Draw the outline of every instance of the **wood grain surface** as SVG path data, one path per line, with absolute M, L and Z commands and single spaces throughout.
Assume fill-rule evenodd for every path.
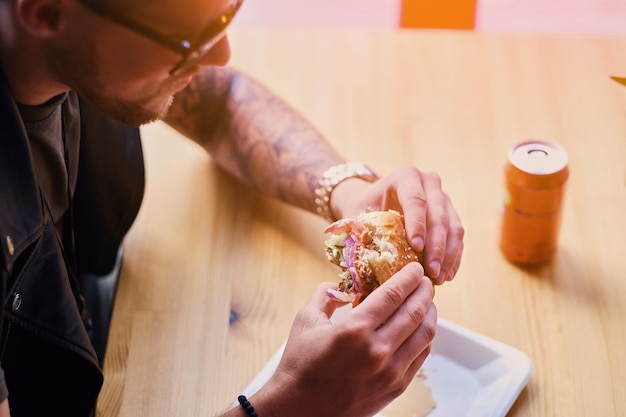
M 522 350 L 532 359 L 533 377 L 508 414 L 514 417 L 626 416 L 626 153 L 626 88 L 609 77 L 626 75 L 626 39 L 484 34 L 473 32 L 399 30 L 386 32 L 237 29 L 232 32 L 233 65 L 253 75 L 291 103 L 324 132 L 339 151 L 351 160 L 364 160 L 383 176 L 404 163 L 439 172 L 466 228 L 464 260 L 455 280 L 438 289 L 436 299 L 440 316 Z M 335 281 L 338 270 L 323 257 L 323 220 L 249 191 L 219 171 L 206 153 L 159 122 L 143 128 L 148 187 L 141 213 L 127 240 L 105 367 L 105 383 L 98 407 L 98 416 L 211 416 L 228 407 L 286 338 L 293 317 L 320 281 Z M 569 151 L 570 167 L 558 254 L 552 263 L 524 270 L 507 262 L 498 251 L 500 193 L 502 189 L 502 170 L 509 146 L 528 137 L 559 141 Z

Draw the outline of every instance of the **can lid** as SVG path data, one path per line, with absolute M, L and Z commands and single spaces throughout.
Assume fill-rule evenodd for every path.
M 509 159 L 514 166 L 523 171 L 532 174 L 546 175 L 555 173 L 560 171 L 566 167 L 568 163 L 568 155 L 566 150 L 560 145 L 556 143 L 540 140 L 530 140 L 519 143 L 511 148 L 509 154 Z

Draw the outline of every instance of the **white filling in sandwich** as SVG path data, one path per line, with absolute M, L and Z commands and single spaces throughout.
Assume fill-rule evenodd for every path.
M 340 280 L 338 291 L 329 291 L 329 296 L 338 300 L 357 304 L 366 296 L 410 261 L 419 261 L 418 256 L 407 242 L 402 215 L 393 209 L 386 211 L 371 211 L 363 213 L 355 219 L 342 219 L 328 226 L 324 231 L 330 235 L 326 242 L 326 254 L 329 261 L 341 267 Z

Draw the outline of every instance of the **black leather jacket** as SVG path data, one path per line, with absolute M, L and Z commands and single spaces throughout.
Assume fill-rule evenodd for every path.
M 3 321 L 0 345 L 0 366 L 4 369 L 12 417 L 46 415 L 89 416 L 93 410 L 103 379 L 98 358 L 88 336 L 79 285 L 72 275 L 108 273 L 113 267 L 119 247 L 136 216 L 143 197 L 144 183 L 143 161 L 138 129 L 122 125 L 108 119 L 84 102 L 80 102 L 81 134 L 79 171 L 73 204 L 77 271 L 72 272 L 66 255 L 41 198 L 30 155 L 29 145 L 22 122 L 0 73 L 0 271 Z

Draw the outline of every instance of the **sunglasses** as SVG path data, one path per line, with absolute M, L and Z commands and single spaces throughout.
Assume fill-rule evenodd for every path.
M 114 10 L 107 8 L 104 0 L 77 0 L 82 4 L 96 14 L 111 21 L 134 31 L 148 38 L 162 46 L 182 56 L 181 60 L 169 71 L 170 75 L 175 75 L 192 66 L 201 58 L 226 35 L 226 30 L 234 18 L 244 0 L 234 0 L 229 7 L 219 18 L 205 26 L 199 34 L 191 40 L 171 37 L 163 34 L 155 29 L 137 21 L 132 18 Z

